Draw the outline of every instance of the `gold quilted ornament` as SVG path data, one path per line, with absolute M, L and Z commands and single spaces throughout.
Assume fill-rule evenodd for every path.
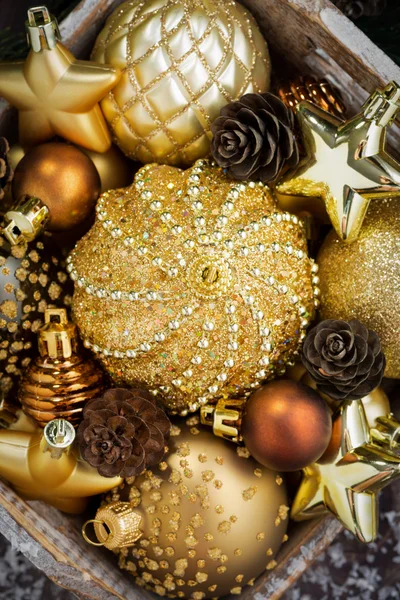
M 117 8 L 107 21 L 96 42 L 92 55 L 93 60 L 120 68 L 123 74 L 118 84 L 101 103 L 104 114 L 111 128 L 115 141 L 126 155 L 145 163 L 155 162 L 178 165 L 189 165 L 209 152 L 211 122 L 219 115 L 221 107 L 248 92 L 264 92 L 269 90 L 270 62 L 267 45 L 254 19 L 248 11 L 234 0 L 129 0 Z
M 97 354 L 111 377 L 119 384 L 147 383 L 154 391 L 162 392 L 168 409 L 174 414 L 192 411 L 216 397 L 250 393 L 264 381 L 282 373 L 286 364 L 294 359 L 318 297 L 316 267 L 308 257 L 304 227 L 297 217 L 278 209 L 267 187 L 260 183 L 232 181 L 222 170 L 207 160 L 200 160 L 187 170 L 153 164 L 140 168 L 131 187 L 105 192 L 98 201 L 96 222 L 87 235 L 78 243 L 68 259 L 68 270 L 76 284 L 73 302 L 74 316 L 86 346 Z

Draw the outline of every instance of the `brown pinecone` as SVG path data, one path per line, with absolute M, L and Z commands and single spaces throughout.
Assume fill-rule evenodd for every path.
M 386 364 L 385 357 L 381 349 L 380 340 L 375 332 L 367 329 L 364 325 L 357 320 L 346 321 L 338 320 L 325 320 L 320 323 L 309 332 L 304 341 L 302 359 L 304 365 L 317 384 L 319 390 L 336 400 L 354 400 L 365 396 L 381 384 Z
M 148 467 L 161 461 L 165 451 L 165 444 L 170 432 L 170 422 L 164 411 L 156 406 L 154 398 L 146 389 L 124 389 L 118 388 L 109 390 L 101 397 L 90 401 L 85 407 L 83 413 L 83 420 L 78 429 L 78 441 L 82 457 L 92 466 L 97 468 L 100 475 L 107 477 L 121 476 L 125 478 L 138 475 Z
M 229 175 L 238 180 L 259 180 L 267 183 L 275 180 L 285 167 L 290 168 L 297 166 L 299 159 L 299 151 L 294 132 L 295 124 L 294 117 L 292 113 L 279 98 L 270 93 L 262 94 L 249 93 L 241 97 L 239 101 L 232 102 L 222 108 L 219 116 L 213 123 L 211 128 L 213 135 L 211 150 L 213 157 L 220 167 L 226 168 Z
M 350 19 L 355 20 L 363 16 L 379 16 L 383 12 L 386 7 L 386 0 L 333 0 L 334 4 Z
M 0 201 L 4 196 L 4 191 L 6 186 L 12 179 L 14 174 L 9 162 L 8 158 L 9 146 L 8 142 L 5 137 L 0 137 Z

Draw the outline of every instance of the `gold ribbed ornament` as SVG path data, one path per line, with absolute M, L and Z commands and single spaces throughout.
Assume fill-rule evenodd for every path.
M 120 82 L 102 101 L 103 112 L 111 128 L 114 139 L 125 154 L 144 163 L 153 162 L 188 165 L 208 153 L 211 136 L 210 127 L 224 105 L 248 92 L 264 92 L 269 90 L 270 63 L 267 45 L 254 19 L 244 7 L 232 0 L 147 0 L 129 0 L 117 8 L 106 23 L 96 42 L 92 55 L 93 60 L 118 66 L 123 72 Z
M 223 395 L 249 394 L 263 382 L 280 374 L 295 355 L 318 300 L 316 267 L 308 257 L 304 227 L 297 217 L 278 209 L 267 187 L 260 184 L 234 182 L 208 160 L 202 160 L 186 171 L 167 166 L 149 165 L 139 170 L 131 187 L 106 193 L 98 200 L 96 224 L 78 244 L 68 259 L 68 269 L 76 283 L 73 304 L 74 316 L 86 346 L 97 353 L 110 376 L 120 384 L 145 383 L 155 391 L 161 392 L 167 408 L 172 412 L 195 411 L 200 405 Z

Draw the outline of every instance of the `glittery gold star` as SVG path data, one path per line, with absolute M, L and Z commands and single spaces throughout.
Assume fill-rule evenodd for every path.
M 400 164 L 384 150 L 387 126 L 393 122 L 400 109 L 400 88 L 394 81 L 381 90 L 377 90 L 371 95 L 362 108 L 361 112 L 350 120 L 343 121 L 308 102 L 303 102 L 297 106 L 297 115 L 309 160 L 297 177 L 276 187 L 280 194 L 316 197 L 322 197 L 333 225 L 339 237 L 348 242 L 354 241 L 358 237 L 370 200 L 378 198 L 400 195 Z
M 315 517 L 330 511 L 339 519 L 346 529 L 350 531 L 362 542 L 371 542 L 377 537 L 379 511 L 378 504 L 378 491 L 400 476 L 400 458 L 373 443 L 362 401 L 358 400 L 343 405 L 333 423 L 333 432 L 330 445 L 321 459 L 303 470 L 303 479 L 292 506 L 291 515 L 294 520 L 304 520 Z
M 57 135 L 93 151 L 106 152 L 111 145 L 111 137 L 98 102 L 117 84 L 121 73 L 113 67 L 92 62 L 78 60 L 58 41 L 59 35 L 56 21 L 49 14 L 45 7 L 28 10 L 28 38 L 31 44 L 31 50 L 25 62 L 0 63 L 0 94 L 19 110 L 19 131 L 20 141 L 23 146 L 35 145 L 46 141 Z

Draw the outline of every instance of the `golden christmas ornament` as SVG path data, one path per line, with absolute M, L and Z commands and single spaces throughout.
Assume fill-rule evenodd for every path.
M 42 427 L 55 418 L 65 419 L 75 425 L 80 423 L 83 408 L 87 401 L 101 395 L 104 388 L 104 378 L 101 369 L 91 360 L 87 360 L 79 350 L 77 329 L 75 325 L 68 321 L 65 309 L 47 309 L 45 313 L 45 325 L 39 331 L 39 347 L 40 355 L 23 374 L 20 385 L 18 396 L 24 411 Z
M 88 503 L 89 497 L 104 493 L 121 484 L 121 477 L 109 478 L 101 477 L 97 471 L 80 458 L 79 451 L 73 446 L 74 430 L 71 424 L 61 418 L 49 423 L 44 431 L 37 428 L 33 431 L 17 430 L 18 422 L 12 429 L 0 430 L 0 475 L 11 484 L 22 497 L 29 500 L 42 500 L 66 513 L 77 514 L 83 512 Z
M 370 200 L 400 195 L 400 164 L 385 151 L 386 130 L 393 122 L 400 110 L 400 86 L 391 81 L 383 90 L 376 90 L 368 99 L 358 115 L 349 120 L 344 121 L 307 102 L 303 102 L 297 106 L 297 115 L 301 130 L 308 160 L 298 171 L 295 178 L 278 186 L 278 193 L 311 197 L 319 196 L 323 198 L 332 223 L 339 237 L 347 242 L 352 242 L 358 238 Z
M 332 231 L 327 237 L 317 258 L 320 267 L 321 289 L 321 319 L 339 318 L 347 320 L 356 318 L 378 334 L 387 361 L 385 376 L 391 378 L 400 378 L 400 200 L 396 198 L 371 202 L 359 239 L 351 245 L 343 244 Z
M 129 159 L 113 144 L 110 149 L 104 153 L 93 152 L 81 147 L 80 150 L 86 153 L 93 162 L 99 174 L 101 182 L 101 193 L 111 189 L 123 187 L 130 185 L 133 180 L 134 174 L 140 166 L 138 162 L 136 164 Z
M 58 135 L 90 150 L 104 152 L 110 148 L 111 142 L 110 134 L 98 103 L 118 82 L 120 75 L 119 70 L 109 65 L 99 64 L 89 61 L 78 61 L 60 42 L 60 36 L 56 20 L 48 11 L 45 6 L 28 9 L 27 36 L 31 49 L 25 62 L 1 63 L 0 68 L 0 94 L 19 110 L 19 138 L 22 145 L 27 146 L 39 144 Z
M 327 512 L 333 513 L 350 532 L 363 542 L 373 541 L 377 537 L 379 516 L 378 492 L 400 476 L 400 458 L 390 451 L 389 445 L 383 446 L 375 443 L 370 431 L 362 400 L 355 400 L 344 404 L 339 410 L 333 424 L 332 438 L 327 450 L 318 462 L 303 469 L 303 480 L 292 505 L 291 517 L 296 520 L 303 520 L 319 516 Z
M 211 135 L 210 126 L 224 105 L 248 92 L 264 92 L 269 90 L 270 63 L 267 45 L 254 19 L 248 11 L 234 0 L 210 0 L 203 2 L 196 0 L 149 0 L 144 3 L 139 0 L 130 0 L 117 7 L 107 21 L 96 42 L 92 55 L 93 60 L 102 63 L 109 63 L 122 70 L 122 76 L 118 84 L 102 102 L 102 109 L 113 133 L 114 140 L 127 155 L 144 163 L 155 162 L 170 164 L 188 165 L 208 154 Z
M 160 391 L 168 409 L 173 412 L 194 411 L 212 399 L 231 394 L 249 394 L 263 382 L 281 373 L 297 352 L 318 300 L 316 267 L 308 257 L 304 228 L 298 217 L 278 210 L 267 187 L 261 184 L 234 182 L 208 160 L 202 160 L 186 171 L 167 166 L 149 165 L 138 170 L 132 187 L 108 192 L 98 200 L 96 224 L 78 244 L 68 259 L 68 270 L 76 284 L 73 304 L 74 316 L 85 345 L 97 354 L 111 377 L 119 384 L 145 383 L 155 391 Z
M 131 572 L 137 584 L 162 595 L 200 600 L 204 598 L 216 598 L 231 593 L 237 595 L 266 569 L 272 569 L 276 564 L 274 558 L 285 536 L 288 519 L 288 501 L 284 481 L 277 473 L 261 466 L 254 459 L 241 457 L 235 446 L 219 439 L 203 428 L 198 428 L 198 417 L 193 417 L 186 423 L 177 421 L 169 442 L 170 452 L 163 463 L 112 492 L 109 503 L 102 506 L 95 518 L 95 532 L 100 543 L 115 549 L 112 533 L 119 538 L 119 566 Z

